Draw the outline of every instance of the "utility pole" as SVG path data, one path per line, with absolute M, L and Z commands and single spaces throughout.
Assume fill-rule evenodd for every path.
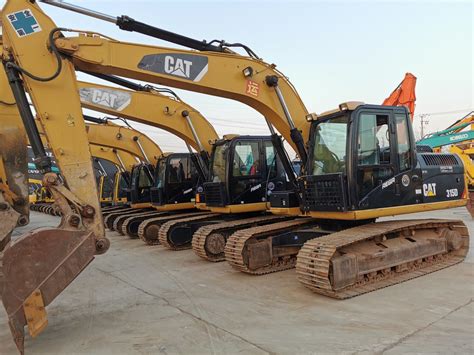
M 421 138 L 425 137 L 424 136 L 424 128 L 429 122 L 428 120 L 429 114 L 420 114 L 420 128 Z

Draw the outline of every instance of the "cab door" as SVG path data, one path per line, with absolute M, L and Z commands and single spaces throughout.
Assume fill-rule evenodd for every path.
M 150 190 L 153 185 L 153 177 L 152 166 L 144 165 L 140 165 L 133 168 L 132 172 L 131 191 L 131 203 L 143 203 L 150 202 L 151 198 L 150 195 Z
M 181 154 L 179 155 L 174 155 L 169 158 L 167 173 L 168 174 L 166 190 L 165 192 L 167 197 L 167 203 L 179 203 L 190 202 L 194 196 L 193 192 L 197 182 L 197 172 L 188 154 Z
M 262 181 L 264 174 L 264 158 L 262 154 L 262 143 L 260 139 L 239 139 L 234 142 L 234 147 L 232 157 L 229 186 L 229 204 L 233 204 L 256 203 L 265 201 L 265 187 Z
M 396 158 L 398 166 L 398 173 L 396 177 L 396 193 L 393 201 L 394 205 L 408 205 L 422 202 L 422 170 L 417 162 L 416 145 L 411 120 L 406 109 L 402 108 L 398 108 L 394 110 L 393 117 L 396 136 Z
M 413 150 L 413 139 L 411 129 L 405 109 L 396 110 L 392 108 L 374 107 L 366 107 L 354 112 L 355 117 L 352 148 L 354 152 L 353 157 L 354 175 L 352 180 L 356 182 L 351 188 L 355 209 L 364 209 L 380 208 L 415 203 L 414 183 L 418 183 L 414 170 L 415 162 Z

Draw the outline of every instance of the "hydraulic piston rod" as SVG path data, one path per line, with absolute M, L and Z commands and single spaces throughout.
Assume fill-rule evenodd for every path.
M 126 168 L 124 163 L 122 159 L 119 154 L 119 152 L 115 149 L 113 149 L 113 154 L 114 152 L 121 166 L 121 169 L 124 171 L 126 171 Z
M 306 165 L 307 159 L 307 154 L 303 138 L 301 132 L 296 128 L 292 117 L 282 93 L 278 85 L 279 78 L 274 75 L 266 77 L 266 83 L 269 87 L 273 87 L 277 95 L 279 101 L 281 105 L 285 116 L 290 127 L 290 134 L 292 140 L 296 146 L 298 155 L 302 161 L 303 165 Z
M 156 38 L 200 51 L 224 52 L 226 48 L 209 44 L 205 41 L 198 40 L 185 36 L 168 31 L 134 20 L 134 19 L 124 15 L 117 17 L 102 13 L 79 6 L 62 1 L 52 0 L 39 0 L 42 2 L 54 6 L 95 18 L 116 24 L 120 29 L 133 32 L 136 32 Z
M 150 161 L 144 149 L 139 140 L 139 138 L 138 136 L 134 136 L 133 139 L 137 144 L 145 160 L 149 165 L 150 163 Z

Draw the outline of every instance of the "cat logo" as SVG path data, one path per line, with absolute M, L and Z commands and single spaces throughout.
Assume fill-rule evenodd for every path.
M 138 68 L 143 70 L 150 71 L 155 73 L 169 75 L 196 82 L 199 82 L 206 74 L 208 70 L 208 58 L 200 55 L 177 53 L 165 53 L 161 54 L 152 54 L 144 56 L 138 64 Z
M 118 96 L 112 93 L 98 90 L 93 90 L 92 102 L 96 104 L 108 107 L 114 107 L 118 98 Z
M 423 184 L 423 195 L 426 197 L 435 197 L 436 195 L 436 183 L 429 183 L 427 184 Z
M 188 78 L 190 77 L 190 70 L 193 63 L 190 61 L 178 58 L 175 58 L 171 56 L 166 56 L 165 59 L 164 65 L 164 69 L 167 74 L 172 74 L 174 75 L 183 77 Z
M 121 111 L 127 107 L 131 102 L 131 94 L 117 90 L 109 89 L 85 88 L 81 88 L 79 91 L 81 103 L 82 102 L 86 104 L 88 103 L 112 109 L 116 111 Z

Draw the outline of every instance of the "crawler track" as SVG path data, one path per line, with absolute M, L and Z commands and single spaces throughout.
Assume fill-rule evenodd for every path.
M 118 206 L 106 207 L 101 209 L 102 215 L 104 217 L 111 213 L 121 211 L 131 210 L 132 209 L 128 206 L 124 206 Z
M 200 228 L 193 234 L 192 247 L 194 252 L 199 256 L 211 262 L 216 262 L 225 261 L 225 245 L 228 237 L 238 229 L 254 227 L 279 221 L 291 218 L 285 216 L 267 215 L 233 221 L 228 221 L 216 224 L 207 225 Z
M 296 229 L 300 227 L 310 226 L 315 224 L 315 220 L 311 218 L 299 218 L 288 221 L 279 222 L 277 223 L 240 230 L 230 236 L 226 244 L 225 251 L 225 257 L 231 266 L 243 272 L 256 275 L 260 275 L 290 269 L 295 267 L 297 249 L 293 256 L 279 256 L 278 253 L 272 253 L 271 237 L 276 234 L 282 233 Z M 253 264 L 253 258 L 258 259 L 258 254 L 249 252 L 248 248 L 249 244 L 253 244 L 261 241 L 266 240 L 262 245 L 262 252 L 268 254 L 272 255 L 271 260 L 262 263 L 258 260 Z
M 161 229 L 162 225 L 169 221 L 182 218 L 205 215 L 209 215 L 209 212 L 191 212 L 191 213 L 167 215 L 167 216 L 151 218 L 144 221 L 139 225 L 138 231 L 138 235 L 140 239 L 144 241 L 148 245 L 156 245 L 160 244 L 159 235 L 159 230 Z
M 155 210 L 150 210 L 152 211 L 147 211 L 142 213 L 134 214 L 130 216 L 125 215 L 117 217 L 114 221 L 113 224 L 113 230 L 117 232 L 122 235 L 126 235 L 126 228 L 124 233 L 123 229 L 124 231 L 123 226 L 127 220 L 130 220 L 137 217 L 143 217 L 148 216 L 152 217 L 161 215 L 162 213 Z
M 168 215 L 169 214 L 165 212 L 153 211 L 155 212 L 141 214 L 128 217 L 120 224 L 120 229 L 119 233 L 123 235 L 127 235 L 130 239 L 135 239 L 139 238 L 137 233 L 136 235 L 130 233 L 128 229 L 129 225 L 137 218 L 146 217 L 142 222 L 151 218 Z
M 205 214 L 197 216 L 196 215 L 191 217 L 181 219 L 167 222 L 163 224 L 159 230 L 158 235 L 160 243 L 165 247 L 169 249 L 177 251 L 178 250 L 191 249 L 191 241 L 183 245 L 178 246 L 174 244 L 169 240 L 168 235 L 169 231 L 173 228 L 179 225 L 184 225 L 190 222 L 202 220 L 216 217 L 219 214 L 215 213 L 205 213 Z
M 299 281 L 314 292 L 338 299 L 345 299 L 386 287 L 448 267 L 462 261 L 468 252 L 469 238 L 467 229 L 463 222 L 450 220 L 402 220 L 398 221 L 374 223 L 344 230 L 307 241 L 298 254 L 296 269 Z
M 148 209 L 129 209 L 131 210 L 113 212 L 104 217 L 104 226 L 110 230 L 114 230 L 113 228 L 113 224 L 116 218 L 123 215 L 124 216 L 130 216 L 135 215 L 139 213 L 143 213 L 149 211 Z

